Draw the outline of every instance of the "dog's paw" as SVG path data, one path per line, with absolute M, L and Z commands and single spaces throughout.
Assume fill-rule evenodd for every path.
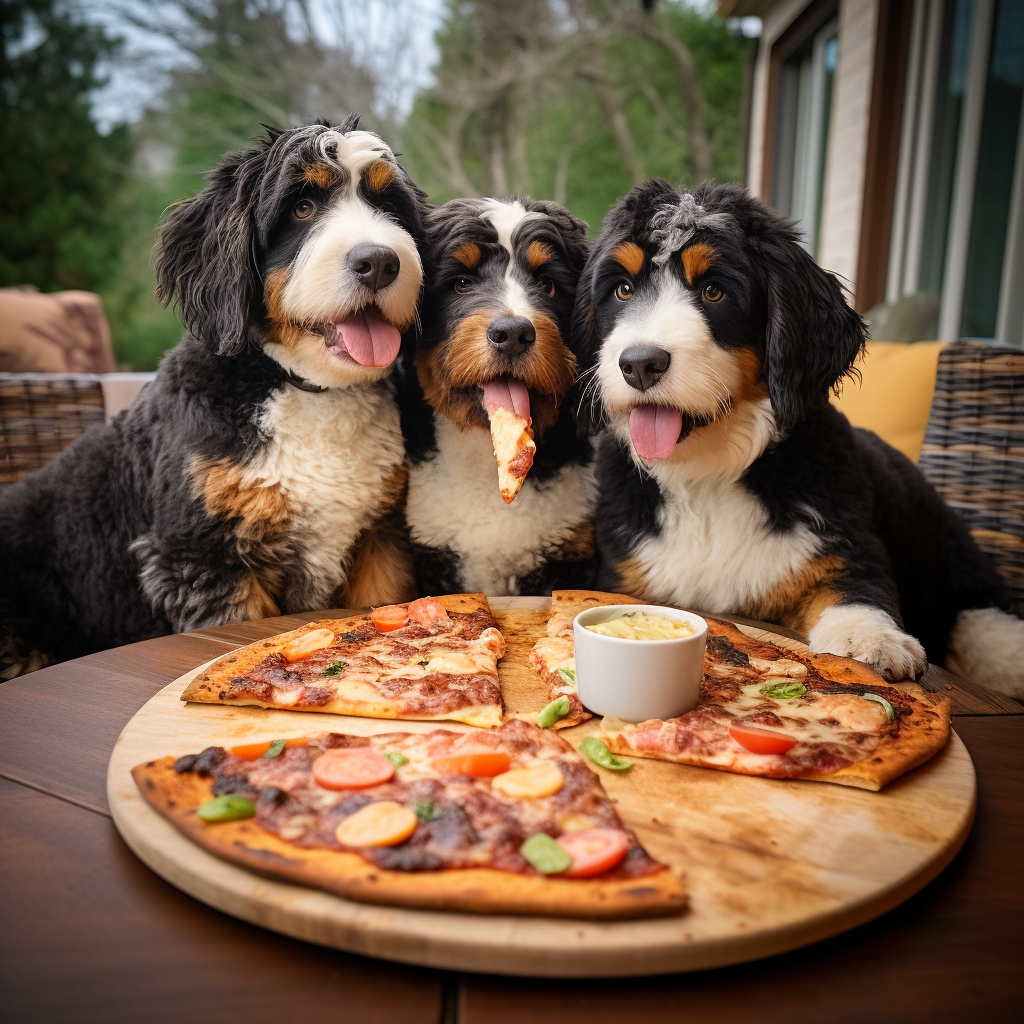
M 809 646 L 814 653 L 827 653 L 855 659 L 868 664 L 887 680 L 896 681 L 919 678 L 927 667 L 927 657 L 921 644 L 901 629 L 890 615 L 881 609 L 866 604 L 841 604 L 832 606 L 824 611 L 810 633 Z

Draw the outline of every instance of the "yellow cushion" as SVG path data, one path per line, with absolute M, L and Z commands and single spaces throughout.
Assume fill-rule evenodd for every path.
M 934 392 L 939 353 L 945 342 L 937 341 L 908 344 L 889 342 L 869 341 L 865 351 L 856 364 L 862 375 L 860 384 L 854 379 L 844 379 L 840 398 L 833 398 L 833 403 L 854 425 L 872 430 L 916 463 L 920 454 Z

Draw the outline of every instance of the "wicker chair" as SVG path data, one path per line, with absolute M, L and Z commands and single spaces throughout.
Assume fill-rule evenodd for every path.
M 941 495 L 964 518 L 977 542 L 993 559 L 1017 601 L 1024 603 L 1024 351 L 980 343 L 959 342 L 944 346 L 939 358 L 936 385 L 919 466 Z

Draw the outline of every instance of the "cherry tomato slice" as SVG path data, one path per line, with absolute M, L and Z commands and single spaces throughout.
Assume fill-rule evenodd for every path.
M 729 728 L 730 734 L 734 740 L 746 749 L 754 753 L 768 755 L 785 753 L 795 745 L 796 740 L 781 733 L 756 727 L 732 723 Z
M 380 633 L 385 633 L 403 627 L 409 622 L 409 613 L 405 606 L 399 605 L 376 607 L 371 612 L 371 621 Z
M 273 741 L 238 745 L 230 748 L 230 754 L 244 760 L 256 760 L 262 758 L 268 751 Z M 307 745 L 307 737 L 299 737 L 285 740 L 284 745 L 286 749 Z
M 312 774 L 315 782 L 323 788 L 334 790 L 361 789 L 369 788 L 389 781 L 395 775 L 395 767 L 389 759 L 372 747 L 330 748 L 312 762 Z
M 433 759 L 432 763 L 436 770 L 448 776 L 468 775 L 480 778 L 490 778 L 507 772 L 512 764 L 508 754 L 500 751 L 471 753 Z
M 571 865 L 564 873 L 565 877 L 584 878 L 603 873 L 618 865 L 623 860 L 631 842 L 624 831 L 618 829 L 597 827 L 564 834 L 556 840 L 572 859 Z
M 408 609 L 409 618 L 428 628 L 433 624 L 451 625 L 451 619 L 441 602 L 434 598 L 427 597 L 418 599 L 409 604 Z

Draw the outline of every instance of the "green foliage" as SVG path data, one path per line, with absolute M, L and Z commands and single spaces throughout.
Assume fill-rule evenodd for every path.
M 3 62 L 0 68 L 0 149 L 4 159 L 0 193 L 0 285 L 33 284 L 45 291 L 69 288 L 98 289 L 119 271 L 121 234 L 115 201 L 131 155 L 128 132 L 122 127 L 102 137 L 91 118 L 88 93 L 99 84 L 96 65 L 113 54 L 118 43 L 102 30 L 79 21 L 57 0 L 6 0 L 0 7 L 0 26 L 3 38 Z

